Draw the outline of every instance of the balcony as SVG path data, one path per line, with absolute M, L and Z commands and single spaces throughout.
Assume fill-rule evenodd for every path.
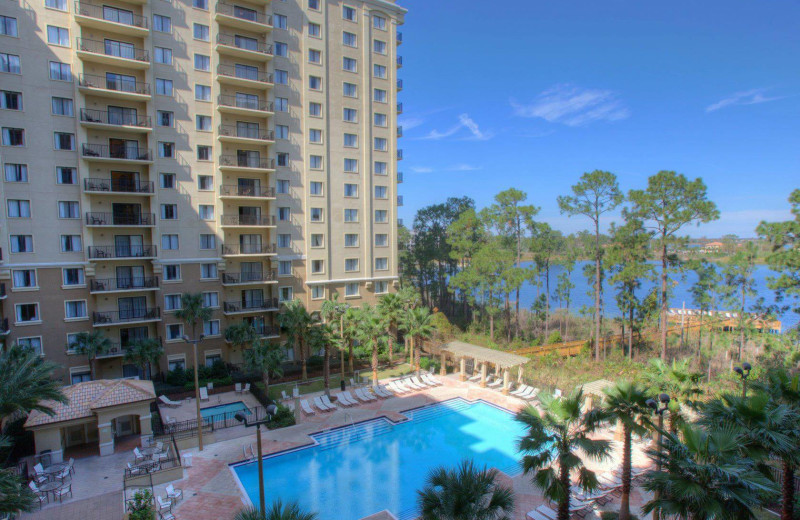
M 401 227 L 402 227 L 404 223 L 402 218 L 398 218 L 397 221 L 398 226 Z
M 275 142 L 274 131 L 266 130 L 244 128 L 234 125 L 219 125 L 218 132 L 220 141 L 250 143 L 264 145 Z
M 220 95 L 217 99 L 217 109 L 221 112 L 258 117 L 265 117 L 274 113 L 274 103 L 258 98 L 252 99 L 229 95 Z
M 78 84 L 78 88 L 94 95 L 106 97 L 114 99 L 147 100 L 151 98 L 150 83 L 141 82 L 88 74 L 80 74 Z
M 272 45 L 261 42 L 257 42 L 253 43 L 251 39 L 244 39 L 232 34 L 219 33 L 217 36 L 217 49 L 220 54 L 235 56 L 260 61 L 269 61 L 273 56 L 273 49 Z
M 82 59 L 112 65 L 141 69 L 146 69 L 150 67 L 150 58 L 147 50 L 126 45 L 120 42 L 108 40 L 102 41 L 83 38 L 77 38 L 77 53 Z
M 136 132 L 150 132 L 152 128 L 151 120 L 149 116 L 141 116 L 129 113 L 125 114 L 82 108 L 80 111 L 80 121 L 83 126 L 88 127 L 104 129 L 125 130 Z
M 104 293 L 121 292 L 140 291 L 157 290 L 159 287 L 159 281 L 158 277 L 151 276 L 149 277 L 122 277 L 103 279 L 91 279 L 89 285 L 91 293 Z
M 235 301 L 223 302 L 223 313 L 227 315 L 232 314 L 238 314 L 271 311 L 278 311 L 278 298 L 268 298 L 263 300 L 243 301 Z
M 403 33 L 398 31 L 396 34 L 396 44 L 399 45 L 403 43 Z
M 92 4 L 85 2 L 75 2 L 75 18 L 78 24 L 84 27 L 88 27 L 107 31 L 117 34 L 123 34 L 142 37 L 146 37 L 149 32 L 148 21 L 145 17 L 128 12 L 116 9 L 110 9 L 105 6 Z
M 401 103 L 397 103 L 396 111 L 398 115 L 399 115 L 403 113 L 403 104 Z
M 157 255 L 157 248 L 153 245 L 115 245 L 111 246 L 88 246 L 88 257 L 92 260 L 109 260 L 122 259 L 126 260 L 133 259 L 154 259 Z
M 126 162 L 146 164 L 152 162 L 152 154 L 150 150 L 131 146 L 111 146 L 107 145 L 82 143 L 81 156 L 88 161 L 113 162 Z
M 398 126 L 397 129 L 397 137 L 399 138 L 403 136 L 403 128 L 402 126 Z
M 116 214 L 108 212 L 86 212 L 86 225 L 90 227 L 107 227 L 111 226 L 134 227 L 154 227 L 155 217 L 152 213 L 129 214 L 127 213 Z
M 398 91 L 402 91 L 403 89 L 403 81 L 402 79 L 398 79 L 396 82 L 396 88 Z
M 397 152 L 397 160 L 403 160 L 403 151 L 402 149 L 398 149 Z
M 276 244 L 223 244 L 221 250 L 222 257 L 239 256 L 254 256 L 273 255 L 277 254 L 276 248 Z
M 268 271 L 252 273 L 222 273 L 222 285 L 245 285 L 267 283 L 277 282 L 276 273 L 273 269 Z
M 5 283 L 0 283 L 0 300 L 6 299 L 7 298 L 6 287 Z
M 151 196 L 154 195 L 154 184 L 150 181 L 126 180 L 91 178 L 84 179 L 84 191 L 90 194 L 115 195 L 122 195 L 126 196 L 135 195 Z
M 399 184 L 403 183 L 403 172 L 399 171 L 397 173 L 397 183 Z
M 120 311 L 93 312 L 92 316 L 93 326 L 98 327 L 120 324 L 145 323 L 159 321 L 161 320 L 161 312 L 160 307 L 152 307 L 154 308 L 135 309 Z
M 397 68 L 402 68 L 403 64 L 403 57 L 401 56 L 397 56 L 396 59 L 396 64 Z
M 220 198 L 225 199 L 235 199 L 239 198 L 246 199 L 275 199 L 275 189 L 270 187 L 263 188 L 259 187 L 235 185 L 222 185 L 220 188 Z
M 259 170 L 274 171 L 275 167 L 275 163 L 274 159 L 268 158 L 253 157 L 241 155 L 223 155 L 219 157 L 219 168 L 222 170 L 246 170 Z
M 9 322 L 8 318 L 4 318 L 0 323 L 0 336 L 7 336 L 10 332 Z
M 398 195 L 397 198 L 397 206 L 403 206 L 403 197 L 402 195 Z
M 221 24 L 257 32 L 264 33 L 268 32 L 272 30 L 272 17 L 251 9 L 244 8 L 219 1 L 216 5 L 215 19 Z
M 235 215 L 223 215 L 221 222 L 222 227 L 273 227 L 277 224 L 274 215 L 263 216 L 255 215 Z
M 260 337 L 265 338 L 276 338 L 280 336 L 280 330 L 278 327 L 264 324 L 253 325 L 257 333 Z
M 254 70 L 247 68 L 238 67 L 235 65 L 226 65 L 220 64 L 217 69 L 217 80 L 222 83 L 251 88 L 271 88 L 273 85 L 273 74 L 259 70 Z

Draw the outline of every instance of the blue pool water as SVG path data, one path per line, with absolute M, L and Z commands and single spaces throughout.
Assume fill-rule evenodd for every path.
M 387 508 L 401 520 L 415 518 L 417 490 L 421 489 L 430 470 L 439 466 L 453 467 L 465 458 L 472 458 L 479 467 L 486 465 L 514 475 L 520 472 L 517 443 L 524 430 L 511 413 L 480 401 L 471 403 L 459 398 L 403 413 L 412 420 L 396 424 L 384 418 L 313 435 L 318 445 L 266 458 L 264 462 L 265 488 L 267 507 L 273 500 L 298 501 L 305 509 L 318 513 L 320 520 L 356 520 Z M 231 466 L 252 504 L 259 504 L 257 462 L 251 462 Z
M 241 400 L 237 402 L 229 403 L 211 407 L 203 408 L 200 410 L 202 418 L 207 418 L 213 416 L 220 416 L 225 413 L 225 417 L 233 417 L 234 414 L 238 412 L 242 412 L 246 415 L 251 415 L 251 411 L 247 407 Z

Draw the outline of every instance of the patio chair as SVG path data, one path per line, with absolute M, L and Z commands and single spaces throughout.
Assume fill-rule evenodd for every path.
M 426 387 L 413 382 L 410 378 L 406 378 L 401 381 L 405 386 L 409 387 L 414 390 L 420 390 L 426 388 Z
M 42 504 L 46 501 L 48 501 L 48 497 L 47 493 L 41 492 L 38 487 L 34 481 L 30 481 L 29 484 L 30 489 L 34 492 L 39 500 L 41 510 Z
M 369 402 L 377 400 L 377 397 L 374 396 L 365 389 L 364 388 L 356 390 L 356 392 L 357 397 L 359 396 L 363 396 L 363 399 L 367 402 Z
M 237 394 L 241 394 L 242 392 L 242 387 L 241 383 L 235 383 L 235 393 Z
M 203 401 L 208 401 L 209 399 L 208 392 L 206 387 L 201 387 L 199 390 L 200 396 L 200 400 Z
M 399 387 L 393 382 L 390 382 L 385 385 L 386 389 L 396 395 L 401 395 L 407 392 L 404 390 Z
M 177 420 L 175 418 L 168 415 L 165 415 L 165 422 L 168 424 L 176 424 L 177 422 Z
M 406 384 L 401 380 L 394 380 L 394 385 L 399 388 L 406 393 L 416 391 L 416 389 L 411 387 Z
M 246 383 L 243 388 L 242 392 L 243 394 L 246 393 L 250 392 L 251 383 Z
M 331 409 L 335 409 L 339 407 L 336 404 L 332 403 L 327 395 L 323 395 L 319 397 L 323 403 Z
M 331 408 L 326 405 L 322 401 L 319 396 L 318 396 L 313 399 L 313 401 L 314 405 L 320 410 L 324 412 L 331 411 Z
M 141 475 L 146 473 L 146 472 L 143 467 L 136 466 L 132 466 L 132 465 L 130 462 L 126 463 L 127 467 L 128 470 L 131 475 Z
M 337 402 L 340 402 L 346 406 L 354 406 L 359 404 L 357 400 L 353 398 L 349 391 L 342 391 L 337 396 Z
M 156 497 L 156 504 L 159 513 L 166 511 L 171 511 L 172 506 L 172 502 L 167 499 L 166 502 L 160 495 Z
M 71 483 L 69 483 L 64 486 L 54 491 L 54 496 L 59 499 L 59 502 L 63 502 L 63 497 L 68 494 L 73 497 L 71 486 Z
M 302 400 L 301 399 L 300 404 L 302 411 L 308 415 L 315 415 L 316 412 L 312 409 L 307 400 Z
M 554 510 L 546 505 L 542 504 L 543 505 L 538 506 L 536 510 L 538 512 L 545 517 L 550 520 L 556 520 L 558 514 Z
M 66 479 L 70 476 L 70 468 L 66 465 L 63 470 L 56 475 L 55 478 L 63 482 Z
M 162 396 L 159 396 L 159 400 L 165 405 L 169 407 L 178 407 L 182 404 L 179 402 L 173 401 L 168 398 L 164 395 L 160 395 Z
M 533 511 L 529 511 L 526 515 L 527 520 L 550 520 L 550 519 L 537 510 L 531 510 Z
M 176 517 L 170 512 L 159 512 L 159 516 L 160 520 L 176 520 Z
M 481 374 L 474 374 L 474 375 L 468 378 L 467 381 L 474 382 L 478 382 L 481 378 Z
M 173 484 L 168 484 L 166 487 L 167 498 L 174 502 L 182 498 L 182 490 L 178 488 L 178 489 L 174 488 Z
M 74 458 L 70 458 L 68 462 L 68 466 L 70 471 L 70 474 L 74 475 L 75 474 L 74 461 L 75 463 Z
M 212 382 L 208 382 L 206 386 L 209 391 L 214 389 L 214 383 Z
M 283 400 L 288 400 L 290 399 L 288 395 L 285 390 L 281 390 L 281 395 Z
M 134 456 L 135 458 L 135 462 L 139 462 L 144 461 L 147 457 L 143 454 L 142 454 L 138 448 L 139 447 L 135 447 L 133 451 Z
M 37 463 L 34 467 L 34 473 L 33 480 L 36 484 L 40 484 L 45 482 L 48 480 L 48 476 L 44 473 L 44 469 L 41 463 Z

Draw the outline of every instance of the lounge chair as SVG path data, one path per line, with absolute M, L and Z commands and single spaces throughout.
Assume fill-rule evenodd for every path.
M 542 504 L 543 505 L 538 506 L 536 510 L 538 512 L 546 518 L 550 520 L 556 520 L 558 514 L 554 510 L 546 505 Z
M 379 385 L 375 385 L 372 387 L 373 391 L 377 396 L 385 398 L 391 397 L 394 395 L 393 394 L 389 392 Z
M 171 425 L 178 423 L 177 422 L 177 420 L 173 417 L 166 415 L 165 416 L 165 420 L 166 424 Z
M 288 395 L 285 391 L 286 390 L 281 390 L 281 395 L 283 400 L 288 400 L 290 399 Z
M 43 503 L 48 500 L 48 494 L 40 491 L 38 487 L 34 481 L 30 481 L 29 484 L 30 489 L 34 492 L 39 500 L 40 504 L 40 509 Z
M 418 377 L 412 377 L 408 379 L 410 379 L 412 383 L 416 384 L 419 387 L 423 388 L 427 388 L 432 385 L 430 385 L 421 381 Z
M 443 385 L 443 383 L 435 378 L 433 375 L 428 374 L 426 375 L 421 376 L 422 380 L 434 386 L 439 386 Z
M 174 502 L 182 498 L 182 490 L 174 488 L 173 484 L 168 484 L 166 487 L 167 498 Z
M 478 382 L 481 378 L 481 374 L 474 374 L 474 375 L 468 378 L 467 380 L 471 382 Z
M 292 391 L 293 398 L 298 398 L 300 397 L 300 393 L 298 388 L 296 387 L 294 387 Z
M 393 382 L 394 386 L 400 390 L 401 392 L 406 393 L 415 391 L 416 390 L 404 384 L 403 383 L 402 381 L 398 379 Z
M 504 383 L 503 379 L 501 378 L 495 377 L 493 382 L 487 384 L 488 389 L 489 388 L 494 389 L 501 387 Z
M 63 497 L 68 494 L 71 496 L 73 496 L 70 482 L 62 487 L 54 491 L 54 497 L 59 499 L 59 502 L 63 502 Z
M 562 396 L 563 395 L 561 390 L 559 389 L 555 389 L 553 393 L 553 396 L 556 398 L 561 398 Z
M 164 395 L 159 395 L 159 399 L 165 406 L 172 407 L 178 407 L 182 404 L 179 402 L 173 401 L 168 398 Z
M 396 385 L 395 384 L 394 382 L 390 382 L 385 385 L 385 386 L 388 390 L 392 392 L 396 395 L 400 395 L 406 393 L 407 391 L 402 389 Z
M 237 394 L 241 394 L 242 392 L 242 387 L 241 383 L 235 383 L 235 393 Z
M 250 392 L 251 383 L 246 383 L 243 388 L 242 392 L 243 394 L 246 393 Z
M 415 383 L 411 378 L 407 378 L 402 380 L 402 383 L 411 388 L 417 390 L 425 389 L 427 387 L 426 386 L 419 384 Z
M 529 393 L 531 387 L 528 386 L 524 384 L 520 384 L 516 389 L 508 393 L 511 395 L 516 397 L 521 395 L 522 394 Z
M 169 499 L 165 500 L 160 496 L 156 496 L 156 503 L 159 513 L 163 511 L 171 511 L 172 503 Z
M 202 387 L 199 389 L 200 399 L 202 401 L 208 401 L 209 399 L 208 392 L 206 387 Z
M 301 399 L 300 404 L 302 411 L 308 415 L 315 415 L 316 412 L 312 409 L 307 400 L 302 400 Z
M 346 406 L 350 406 L 359 405 L 358 401 L 353 398 L 349 391 L 342 391 L 337 396 L 337 402 L 339 402 Z
M 209 391 L 214 389 L 214 383 L 212 382 L 208 382 L 206 386 Z
M 324 412 L 331 411 L 332 409 L 327 405 L 323 402 L 319 396 L 318 396 L 313 399 L 313 401 L 314 405 L 319 409 Z
M 335 409 L 339 407 L 336 404 L 332 403 L 327 395 L 323 395 L 319 397 L 323 403 L 331 409 Z
M 355 396 L 364 402 L 369 402 L 375 400 L 375 398 L 370 396 L 363 391 L 361 388 L 354 390 Z

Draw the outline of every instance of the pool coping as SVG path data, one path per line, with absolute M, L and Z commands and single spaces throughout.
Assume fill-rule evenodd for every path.
M 252 414 L 252 411 L 248 405 L 242 400 L 234 401 L 227 403 L 211 406 L 204 408 L 199 408 L 202 416 L 202 411 L 206 410 L 210 410 L 215 408 L 219 408 L 230 405 L 239 403 Z M 225 415 L 229 413 L 237 413 L 235 412 L 221 412 L 223 413 L 211 415 L 212 418 L 216 415 Z M 207 419 L 207 416 L 202 418 Z

